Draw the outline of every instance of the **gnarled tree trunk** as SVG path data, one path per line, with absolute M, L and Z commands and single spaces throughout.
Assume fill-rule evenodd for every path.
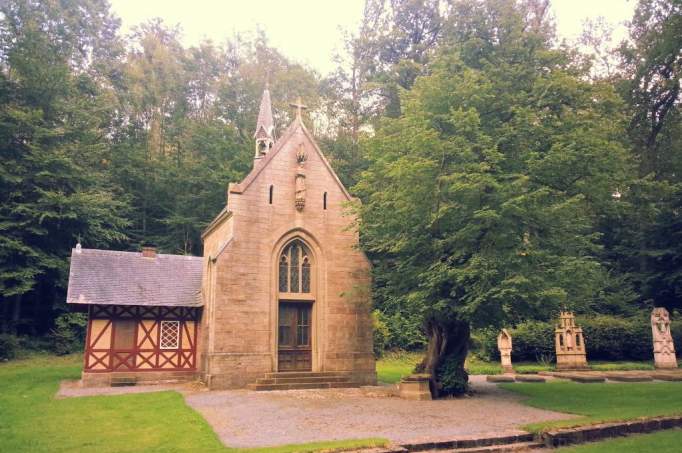
M 461 394 L 467 390 L 468 377 L 464 365 L 468 351 L 468 344 L 470 336 L 470 330 L 469 323 L 461 320 L 440 320 L 433 318 L 426 321 L 426 333 L 429 340 L 426 353 L 422 363 L 418 365 L 417 370 L 431 375 L 431 393 L 434 398 L 441 396 Z

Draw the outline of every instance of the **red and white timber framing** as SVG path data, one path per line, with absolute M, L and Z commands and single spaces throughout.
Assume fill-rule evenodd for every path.
M 84 373 L 94 373 L 160 371 L 196 371 L 198 324 L 199 308 L 185 307 L 110 306 L 100 305 L 90 305 L 88 311 L 88 323 L 84 361 Z M 176 349 L 161 348 L 161 321 L 179 321 L 180 334 Z M 122 324 L 117 321 L 134 322 L 134 340 L 128 342 L 130 346 L 121 348 L 116 346 L 116 326 Z

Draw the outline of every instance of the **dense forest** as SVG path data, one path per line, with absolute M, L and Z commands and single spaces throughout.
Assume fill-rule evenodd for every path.
M 416 348 L 429 344 L 425 368 L 438 366 L 460 374 L 471 330 L 549 320 L 562 306 L 581 313 L 633 318 L 659 305 L 674 311 L 682 308 L 682 127 L 680 83 L 682 72 L 682 0 L 639 0 L 625 41 L 610 46 L 610 27 L 599 19 L 587 24 L 580 42 L 568 43 L 557 39 L 547 0 L 367 0 L 360 26 L 346 35 L 336 71 L 327 77 L 291 60 L 269 44 L 265 33 L 191 47 L 180 44 L 181 30 L 155 19 L 124 35 L 106 0 L 7 0 L 0 7 L 0 332 L 37 336 L 48 333 L 66 309 L 65 294 L 71 248 L 78 242 L 89 248 L 133 250 L 150 243 L 169 253 L 201 255 L 200 232 L 224 205 L 227 183 L 241 179 L 250 170 L 258 102 L 267 79 L 272 92 L 277 126 L 286 126 L 291 114 L 286 104 L 299 95 L 311 109 L 307 121 L 341 179 L 362 202 L 357 207 L 362 244 L 374 264 L 375 321 L 387 347 Z

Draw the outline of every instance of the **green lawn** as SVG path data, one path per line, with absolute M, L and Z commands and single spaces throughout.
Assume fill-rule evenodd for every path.
M 576 418 L 566 420 L 546 422 L 527 426 L 531 431 L 538 431 L 549 428 L 574 426 L 608 421 L 627 420 L 644 417 L 682 414 L 682 383 L 673 382 L 659 383 L 625 383 L 613 384 L 599 383 L 585 384 L 570 382 L 557 381 L 540 384 L 506 384 L 500 385 L 506 389 L 529 397 L 524 403 L 534 407 L 575 414 Z
M 556 453 L 620 453 L 624 452 L 633 453 L 648 453 L 652 452 L 661 453 L 677 453 L 681 451 L 682 439 L 682 430 L 676 429 L 647 434 L 613 439 L 600 442 L 591 443 L 558 449 Z
M 72 452 L 95 451 L 99 453 L 114 452 L 226 452 L 244 451 L 253 452 L 265 451 L 282 453 L 350 449 L 366 446 L 383 446 L 388 442 L 384 439 L 367 439 L 284 446 L 275 448 L 240 450 L 225 448 L 203 418 L 186 404 L 180 394 L 172 391 L 140 394 L 59 399 L 54 398 L 60 380 L 79 378 L 81 360 L 79 356 L 59 357 L 40 356 L 0 365 L 0 452 Z
M 418 362 L 422 360 L 423 354 L 419 353 L 405 352 L 388 352 L 380 359 L 376 363 L 377 378 L 380 383 L 391 384 L 399 382 L 402 377 L 411 374 Z
M 418 352 L 389 352 L 377 361 L 377 374 L 379 383 L 391 384 L 399 382 L 402 377 L 412 373 L 416 364 L 422 359 L 423 354 Z M 654 370 L 652 362 L 615 362 L 593 361 L 589 364 L 593 370 L 600 371 Z M 470 375 L 493 375 L 502 373 L 502 369 L 499 363 L 482 360 L 471 354 L 467 359 L 466 368 Z M 537 373 L 541 371 L 554 371 L 554 364 L 531 362 L 515 362 L 514 367 L 515 372 L 522 374 Z
M 412 374 L 415 367 L 423 358 L 423 353 L 417 352 L 388 352 L 376 362 L 377 378 L 380 383 L 391 384 L 399 382 L 402 377 Z M 470 356 L 467 360 L 466 367 L 470 374 L 502 374 L 502 369 L 499 363 L 486 362 L 479 359 L 474 356 Z

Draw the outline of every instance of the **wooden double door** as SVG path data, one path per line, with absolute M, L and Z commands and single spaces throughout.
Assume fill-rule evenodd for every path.
M 312 304 L 307 302 L 279 302 L 278 350 L 278 371 L 312 371 L 312 345 L 311 332 Z

